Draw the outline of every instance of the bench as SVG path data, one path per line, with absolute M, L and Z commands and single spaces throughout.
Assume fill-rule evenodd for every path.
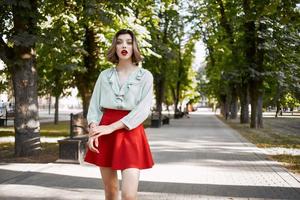
M 150 127 L 154 128 L 158 128 L 161 127 L 162 123 L 161 124 L 161 120 L 159 116 L 159 113 L 155 111 L 152 111 L 151 114 L 151 123 Z
M 7 126 L 7 121 L 10 120 L 14 120 L 15 116 L 14 110 L 9 110 L 5 109 L 5 114 L 1 116 L 0 117 L 0 126 Z
M 160 125 L 164 125 L 169 124 L 170 120 L 169 116 L 163 115 L 162 114 L 160 118 L 159 119 L 159 114 L 156 112 L 152 112 L 151 115 L 151 127 L 154 128 L 158 128 L 162 126 Z
M 170 123 L 170 119 L 169 116 L 163 115 L 162 124 L 165 125 L 166 125 Z
M 58 140 L 59 146 L 59 159 L 55 162 L 64 163 L 72 163 L 81 164 L 84 162 L 84 158 L 86 151 L 86 144 L 88 140 L 88 126 L 87 121 L 84 117 L 82 113 L 79 113 L 75 114 L 71 113 L 70 116 L 70 136 L 67 138 L 60 140 Z
M 174 114 L 174 118 L 176 119 L 183 118 L 184 114 L 184 112 L 180 111 L 176 111 Z

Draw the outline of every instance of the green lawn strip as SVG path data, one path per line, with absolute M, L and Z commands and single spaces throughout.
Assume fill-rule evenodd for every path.
M 270 127 L 268 126 L 262 129 L 253 129 L 249 128 L 249 124 L 240 124 L 238 120 L 225 120 L 221 117 L 218 116 L 218 118 L 235 130 L 252 143 L 261 148 L 279 147 L 286 148 L 300 148 L 300 136 L 298 135 L 286 134 L 282 133 L 282 127 L 279 132 L 275 127 Z M 295 172 L 300 172 L 300 156 L 288 155 L 268 155 L 269 158 L 283 163 L 287 168 Z M 285 125 L 288 126 L 288 124 Z
M 276 130 L 276 128 L 266 127 L 262 129 L 253 129 L 249 128 L 249 124 L 241 124 L 236 120 L 227 120 L 227 121 L 222 118 L 219 117 L 222 121 L 229 125 L 232 128 L 236 130 L 243 136 L 251 142 L 259 147 L 265 148 L 270 147 L 294 148 L 300 148 L 300 136 L 298 135 L 284 134 Z
M 56 126 L 54 123 L 42 123 L 41 126 L 41 132 L 40 130 L 41 136 L 54 137 L 65 136 L 69 136 L 70 134 L 70 122 L 68 121 L 61 121 L 63 122 L 59 122 Z
M 68 136 L 70 135 L 69 132 L 70 128 L 69 125 L 69 121 L 62 121 L 57 124 L 57 125 L 51 122 L 52 123 L 41 123 L 41 130 L 40 132 L 41 136 L 54 137 Z M 8 127 L 0 127 L 0 137 L 13 136 L 14 136 L 14 127 L 10 126 Z
M 288 169 L 294 172 L 299 173 L 300 173 L 300 155 L 289 155 L 281 154 L 279 155 L 272 155 L 270 156 L 271 158 L 280 162 Z
M 56 143 L 42 143 L 42 148 L 40 154 L 35 156 L 25 157 L 14 157 L 14 143 L 0 143 L 0 162 L 14 162 L 37 163 L 44 163 L 53 162 L 58 159 L 58 144 Z M 53 137 L 64 136 L 69 136 L 69 122 L 65 121 L 67 122 L 59 122 L 58 126 L 52 123 L 45 123 L 41 124 L 41 136 Z M 0 127 L 0 137 L 9 136 L 14 136 L 14 128 L 12 127 Z M 144 123 L 145 128 L 150 126 L 151 120 L 149 117 Z
M 53 122 L 41 123 L 41 130 L 40 132 L 41 136 L 50 137 L 59 137 L 63 136 L 64 137 L 68 137 L 70 134 L 70 122 L 68 121 L 60 121 L 56 126 Z M 12 126 L 8 126 L 10 127 L 0 127 L 0 137 L 14 136 L 14 127 Z M 143 123 L 145 128 L 150 127 L 151 122 L 151 118 L 147 118 Z
M 58 159 L 58 144 L 56 143 L 42 143 L 41 145 L 42 147 L 40 153 L 37 155 L 26 157 L 15 157 L 14 154 L 14 143 L 0 143 L 0 162 L 5 163 L 19 162 L 24 163 L 46 163 L 53 162 Z

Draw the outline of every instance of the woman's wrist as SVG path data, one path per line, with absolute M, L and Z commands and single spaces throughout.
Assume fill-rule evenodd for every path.
M 97 126 L 97 124 L 93 122 L 91 122 L 88 126 L 89 128 L 93 128 L 93 127 Z
M 112 133 L 113 132 L 119 129 L 125 128 L 127 126 L 123 126 L 125 125 L 121 122 L 121 120 L 118 121 L 113 123 L 108 126 L 112 129 Z
M 115 124 L 114 123 L 109 125 L 108 125 L 112 131 L 113 133 L 116 129 L 117 131 Z

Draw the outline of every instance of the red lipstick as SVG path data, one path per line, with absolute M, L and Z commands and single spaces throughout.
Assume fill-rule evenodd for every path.
M 128 54 L 127 50 L 122 50 L 121 53 L 124 57 L 125 56 Z

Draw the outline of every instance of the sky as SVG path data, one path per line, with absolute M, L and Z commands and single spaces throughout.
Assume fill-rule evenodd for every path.
M 201 40 L 197 42 L 195 46 L 195 58 L 193 64 L 193 69 L 196 70 L 204 64 L 206 55 L 205 46 L 202 40 Z

